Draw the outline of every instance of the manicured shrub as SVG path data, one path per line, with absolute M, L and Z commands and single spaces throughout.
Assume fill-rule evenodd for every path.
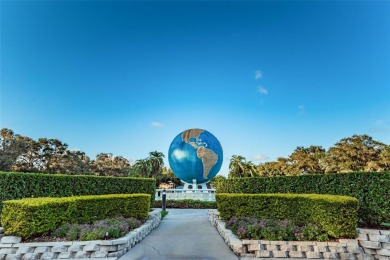
M 216 202 L 214 201 L 208 201 L 192 200 L 186 199 L 188 200 L 167 200 L 166 203 L 166 207 L 169 208 L 194 209 L 216 209 L 217 207 Z M 162 206 L 162 201 L 154 201 L 153 206 L 155 208 L 161 208 Z
M 26 199 L 5 201 L 1 218 L 4 230 L 6 235 L 15 235 L 27 238 L 47 233 L 55 229 L 65 223 L 89 224 L 95 221 L 111 217 L 123 216 L 126 217 L 132 217 L 140 219 L 146 219 L 150 209 L 150 194 L 112 194 L 110 195 L 99 195 L 72 197 L 56 198 L 30 198 Z
M 390 223 L 390 172 L 384 172 L 380 173 L 374 172 L 361 172 L 359 173 L 331 174 L 292 176 L 269 177 L 251 178 L 238 178 L 222 180 L 218 182 L 216 188 L 218 193 L 244 193 L 249 194 L 272 193 L 316 194 L 328 194 L 349 196 L 357 198 L 359 202 L 358 221 L 361 226 L 377 226 L 383 222 Z
M 320 225 L 323 230 L 330 236 L 334 238 L 338 238 L 342 237 L 349 238 L 354 238 L 356 235 L 357 219 L 357 210 L 358 206 L 355 198 L 344 196 L 309 194 L 217 194 L 216 197 L 218 210 L 221 218 L 227 220 L 233 217 L 241 218 L 246 217 L 251 217 L 261 219 L 277 219 L 282 220 L 286 219 L 290 220 L 297 225 L 303 225 L 311 223 Z
M 83 175 L 76 176 L 72 175 L 43 174 L 25 173 L 0 172 L 0 210 L 1 212 L 2 201 L 9 200 L 36 197 L 63 197 L 87 195 L 120 194 L 128 194 L 139 193 L 151 195 L 151 202 L 154 201 L 155 191 L 155 179 L 138 178 L 116 177 L 89 176 Z

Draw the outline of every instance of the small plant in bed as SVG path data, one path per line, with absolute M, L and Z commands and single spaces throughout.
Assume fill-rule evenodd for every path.
M 226 222 L 226 228 L 231 229 L 236 236 L 241 239 L 267 240 L 280 241 L 328 241 L 329 238 L 326 232 L 322 231 L 320 226 L 310 223 L 303 226 L 294 225 L 291 221 L 287 220 L 258 219 L 254 218 L 240 218 L 234 217 Z
M 168 215 L 168 211 L 164 210 L 162 210 L 161 213 L 161 220 L 165 218 L 166 215 Z
M 78 240 L 82 241 L 95 240 L 114 239 L 119 238 L 123 236 L 132 230 L 138 227 L 142 224 L 142 221 L 132 218 L 116 217 L 118 218 L 111 218 L 97 221 L 92 224 L 71 224 L 67 223 L 62 225 L 52 232 L 49 237 L 53 240 L 59 238 L 63 241 L 73 241 Z M 38 238 L 31 240 L 36 242 Z

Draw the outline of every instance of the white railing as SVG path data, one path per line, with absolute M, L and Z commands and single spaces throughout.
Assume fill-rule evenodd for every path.
M 206 201 L 215 201 L 215 189 L 205 189 L 201 190 L 197 189 L 196 190 L 186 189 L 165 189 L 166 195 L 166 199 L 169 200 L 181 200 L 188 199 Z M 162 198 L 163 189 L 156 189 L 155 201 L 156 200 L 161 200 Z

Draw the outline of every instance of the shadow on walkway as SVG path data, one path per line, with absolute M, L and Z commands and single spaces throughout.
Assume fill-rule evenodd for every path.
M 230 249 L 220 236 L 216 229 L 212 226 L 208 219 L 208 211 L 204 209 L 168 209 L 169 213 L 163 220 L 158 228 L 153 231 L 143 240 L 123 256 L 119 260 L 150 260 L 187 259 L 220 260 L 237 260 L 238 258 Z

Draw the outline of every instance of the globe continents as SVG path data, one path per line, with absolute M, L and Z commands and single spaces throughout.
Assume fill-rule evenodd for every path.
M 184 131 L 176 136 L 173 140 L 169 148 L 168 155 L 169 164 L 175 175 L 183 181 L 188 183 L 192 183 L 194 178 L 199 183 L 204 183 L 209 181 L 216 176 L 221 167 L 223 159 L 223 153 L 221 145 L 217 138 L 212 134 L 206 130 L 194 128 Z

